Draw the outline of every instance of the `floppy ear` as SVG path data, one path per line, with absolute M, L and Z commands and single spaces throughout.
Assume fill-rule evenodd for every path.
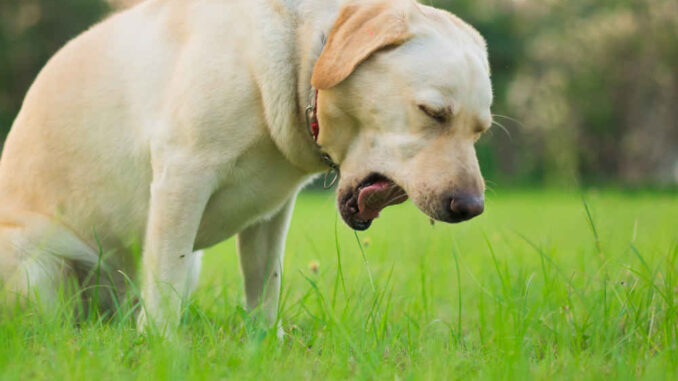
M 324 49 L 314 67 L 312 78 L 312 85 L 317 89 L 326 89 L 334 87 L 343 81 L 354 71 L 356 67 L 376 51 L 388 46 L 401 44 L 409 38 L 410 34 L 406 11 L 402 1 L 384 0 L 366 4 L 362 2 L 353 3 L 343 7 L 329 35 Z

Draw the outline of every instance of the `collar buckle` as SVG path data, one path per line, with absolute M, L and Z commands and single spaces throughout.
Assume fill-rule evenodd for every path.
M 333 161 L 328 153 L 321 151 L 321 157 L 323 161 L 329 168 L 327 172 L 325 173 L 324 177 L 323 186 L 326 190 L 331 188 L 338 182 L 340 175 L 340 170 L 338 165 Z

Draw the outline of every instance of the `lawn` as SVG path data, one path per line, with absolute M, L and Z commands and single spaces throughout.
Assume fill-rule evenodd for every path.
M 201 284 L 186 312 L 178 337 L 170 341 L 135 333 L 133 320 L 123 314 L 107 321 L 93 319 L 75 325 L 57 317 L 28 314 L 3 315 L 0 319 L 0 379 L 277 379 L 422 379 L 441 380 L 462 378 L 539 379 L 677 379 L 678 370 L 678 198 L 675 193 L 591 191 L 584 194 L 549 191 L 489 191 L 485 215 L 462 225 L 433 224 L 410 203 L 387 209 L 370 230 L 356 235 L 338 220 L 331 193 L 305 193 L 297 204 L 287 245 L 281 315 L 288 335 L 283 342 L 248 319 L 243 309 L 243 291 L 233 239 L 207 251 Z

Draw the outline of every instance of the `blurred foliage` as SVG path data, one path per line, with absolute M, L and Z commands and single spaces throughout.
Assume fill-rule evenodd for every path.
M 479 143 L 478 153 L 489 184 L 547 184 L 561 186 L 615 182 L 630 184 L 678 184 L 678 106 L 678 1 L 668 0 L 420 0 L 425 3 L 448 9 L 476 26 L 488 40 L 495 92 L 495 121 L 504 126 L 508 133 L 497 127 Z M 109 11 L 108 3 L 100 0 L 5 0 L 0 3 L 0 141 L 8 130 L 28 87 L 48 58 L 69 39 L 104 17 Z M 117 7 L 136 0 L 111 0 Z
M 0 0 L 0 142 L 2 142 L 18 112 L 26 92 L 40 70 L 54 53 L 69 40 L 77 35 L 102 18 L 109 12 L 110 8 L 104 0 Z

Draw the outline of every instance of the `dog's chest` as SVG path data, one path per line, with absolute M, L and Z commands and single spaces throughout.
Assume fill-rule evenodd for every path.
M 195 250 L 211 246 L 231 237 L 255 222 L 269 218 L 282 208 L 296 193 L 301 185 L 308 176 L 292 165 L 275 149 L 260 146 L 251 149 L 243 155 L 225 180 L 223 186 L 215 192 L 208 203 L 203 216 L 195 243 Z

